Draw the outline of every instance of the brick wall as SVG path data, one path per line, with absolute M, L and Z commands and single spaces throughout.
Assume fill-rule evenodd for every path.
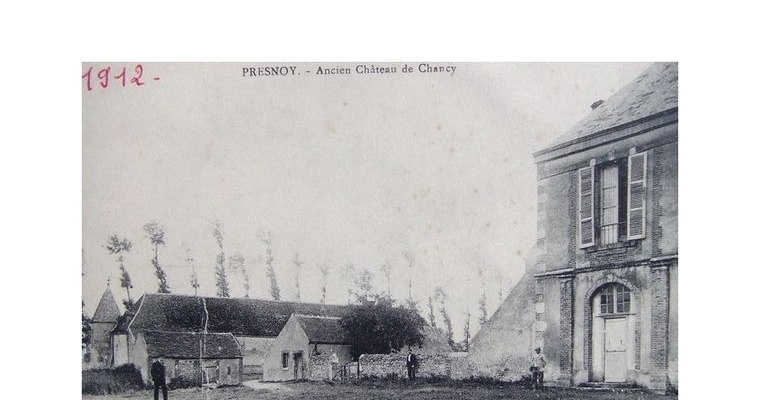
M 651 304 L 652 308 L 651 317 L 651 339 L 650 343 L 651 349 L 651 384 L 654 389 L 667 389 L 668 357 L 668 347 L 669 299 L 669 266 L 657 266 L 651 268 L 651 281 L 652 299 Z
M 560 285 L 560 350 L 559 359 L 561 376 L 560 381 L 569 384 L 573 371 L 573 311 L 573 303 L 574 291 L 572 278 L 563 278 Z

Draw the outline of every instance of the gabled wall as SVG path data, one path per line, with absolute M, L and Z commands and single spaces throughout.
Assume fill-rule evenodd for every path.
M 493 377 L 504 380 L 519 380 L 522 376 L 527 374 L 533 345 L 533 329 L 535 310 L 534 298 L 535 294 L 535 282 L 532 269 L 528 269 L 523 276 L 512 289 L 502 304 L 488 321 L 477 333 L 472 339 L 467 357 L 469 363 L 477 369 L 478 374 Z
M 307 336 L 295 317 L 292 315 L 279 334 L 274 340 L 264 360 L 263 369 L 263 381 L 286 381 L 295 379 L 293 353 L 298 351 L 302 352 L 304 365 L 303 366 L 304 374 L 308 367 L 309 349 L 309 341 Z M 287 351 L 289 359 L 287 368 L 282 368 L 282 353 Z
M 129 363 L 128 334 L 115 334 L 112 336 L 113 358 L 113 366 L 116 367 L 125 364 Z

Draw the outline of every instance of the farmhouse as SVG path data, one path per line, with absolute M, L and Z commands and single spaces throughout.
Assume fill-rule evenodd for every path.
M 656 63 L 606 101 L 595 102 L 589 115 L 564 134 L 552 145 L 534 154 L 538 174 L 537 191 L 537 241 L 525 275 L 487 324 L 473 339 L 470 360 L 484 368 L 501 363 L 520 373 L 526 370 L 533 347 L 542 346 L 547 359 L 546 380 L 562 385 L 633 384 L 661 390 L 677 386 L 678 322 L 677 296 L 678 278 L 678 68 L 676 63 Z
M 268 381 L 282 381 L 304 379 L 325 379 L 330 375 L 326 369 L 330 367 L 328 358 L 328 364 L 312 365 L 312 356 L 321 355 L 331 357 L 335 353 L 337 360 L 337 365 L 342 365 L 351 361 L 351 347 L 339 323 L 339 318 L 335 317 L 315 316 L 292 314 L 278 336 L 273 342 L 264 363 L 263 380 Z

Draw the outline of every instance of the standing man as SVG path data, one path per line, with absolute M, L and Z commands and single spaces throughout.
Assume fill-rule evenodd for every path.
M 408 375 L 408 380 L 412 381 L 416 380 L 416 371 L 418 364 L 417 357 L 410 349 L 406 360 L 406 364 Z
M 544 369 L 547 363 L 544 355 L 541 351 L 540 347 L 535 347 L 535 353 L 532 359 L 531 372 L 532 370 L 532 382 L 534 390 L 543 387 Z
M 164 358 L 160 357 L 154 361 L 151 366 L 151 377 L 153 381 L 154 385 L 154 400 L 158 400 L 159 387 L 162 389 L 163 397 L 164 400 L 168 400 L 168 392 L 166 384 L 165 375 L 165 368 L 163 364 L 163 359 Z

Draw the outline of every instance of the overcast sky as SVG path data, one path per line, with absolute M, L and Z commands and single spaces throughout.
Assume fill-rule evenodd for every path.
M 505 291 L 522 276 L 526 256 L 535 241 L 536 170 L 531 153 L 550 143 L 589 112 L 591 102 L 607 98 L 642 72 L 649 64 L 456 64 L 455 74 L 419 74 L 357 75 L 351 63 L 352 75 L 314 76 L 316 66 L 332 67 L 339 64 L 248 63 L 244 64 L 144 64 L 145 85 L 114 85 L 87 91 L 83 84 L 83 226 L 84 269 L 82 294 L 87 314 L 92 314 L 110 276 L 116 299 L 127 298 L 119 283 L 118 265 L 104 247 L 109 234 L 128 237 L 135 245 L 124 261 L 134 283 L 134 297 L 158 290 L 150 259 L 153 253 L 141 227 L 154 219 L 167 227 L 166 246 L 158 250 L 173 293 L 193 294 L 189 281 L 193 269 L 184 260 L 190 250 L 200 279 L 200 294 L 215 295 L 213 265 L 218 249 L 211 233 L 211 221 L 218 220 L 224 225 L 226 254 L 243 253 L 253 282 L 252 297 L 269 298 L 258 232 L 271 231 L 277 277 L 285 300 L 292 300 L 295 294 L 293 256 L 297 251 L 305 265 L 300 279 L 302 301 L 320 301 L 318 263 L 332 266 L 327 298 L 330 303 L 346 303 L 347 293 L 340 269 L 348 262 L 376 273 L 376 287 L 387 287 L 379 266 L 386 260 L 393 266 L 391 284 L 393 297 L 405 299 L 410 275 L 403 253 L 413 254 L 417 260 L 411 274 L 414 296 L 423 306 L 435 285 L 446 289 L 458 340 L 467 305 L 473 314 L 472 331 L 477 331 L 477 302 L 484 285 L 490 314 L 498 307 L 499 274 Z M 272 77 L 242 77 L 242 67 L 297 65 L 300 76 Z M 228 271 L 233 297 L 244 295 L 240 273 Z M 399 67 L 404 63 L 361 63 Z M 114 63 L 113 69 L 134 65 Z

